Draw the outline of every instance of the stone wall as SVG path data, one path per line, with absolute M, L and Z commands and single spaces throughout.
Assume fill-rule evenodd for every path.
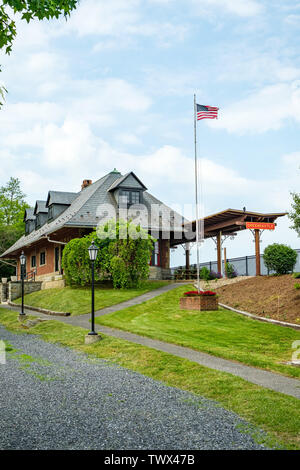
M 19 282 L 9 282 L 8 285 L 8 299 L 6 300 L 12 301 L 22 296 L 22 284 L 19 280 Z M 35 282 L 25 281 L 24 284 L 24 295 L 41 290 L 41 287 L 42 283 L 40 282 Z
M 6 302 L 8 297 L 8 284 L 7 282 L 3 283 L 3 281 L 0 285 L 0 302 Z
M 171 279 L 171 270 L 166 268 L 162 268 L 157 266 L 150 266 L 149 279 L 152 280 L 164 280 Z

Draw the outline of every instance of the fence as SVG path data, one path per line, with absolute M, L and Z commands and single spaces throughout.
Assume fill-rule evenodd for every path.
M 254 254 L 250 256 L 241 257 L 235 258 L 227 259 L 227 261 L 234 266 L 235 270 L 239 276 L 256 276 L 256 258 Z M 200 269 L 203 267 L 207 267 L 211 271 L 218 272 L 217 261 L 208 261 L 210 262 L 200 263 Z M 264 263 L 263 257 L 261 254 L 261 275 L 268 275 L 274 273 L 274 272 L 267 269 Z M 300 249 L 296 249 L 297 255 L 298 255 L 296 264 L 294 268 L 294 272 L 300 272 Z M 178 269 L 185 269 L 185 266 L 178 266 L 171 269 L 173 276 Z M 196 264 L 192 264 L 190 268 L 196 268 Z M 223 262 L 223 273 L 224 271 L 224 260 Z

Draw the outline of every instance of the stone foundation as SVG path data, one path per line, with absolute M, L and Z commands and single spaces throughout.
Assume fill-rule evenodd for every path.
M 171 279 L 171 270 L 168 268 L 163 268 L 156 266 L 150 266 L 149 276 L 149 280 L 166 280 Z

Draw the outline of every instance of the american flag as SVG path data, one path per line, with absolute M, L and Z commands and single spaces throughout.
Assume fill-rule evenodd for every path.
M 218 107 L 214 107 L 202 105 L 197 104 L 197 120 L 208 119 L 217 119 L 218 117 L 218 112 L 219 108 Z

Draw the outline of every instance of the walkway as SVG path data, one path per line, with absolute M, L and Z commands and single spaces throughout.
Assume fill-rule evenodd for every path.
M 257 385 L 300 399 L 300 381 L 296 379 L 286 377 L 276 373 L 267 371 L 232 361 L 220 358 L 185 347 L 145 337 L 128 332 L 95 324 L 96 332 L 105 334 L 171 354 L 197 363 L 206 367 L 235 375 Z M 99 316 L 121 310 L 130 306 L 137 305 L 159 295 L 164 292 L 171 290 L 183 284 L 170 284 L 154 291 L 149 292 L 125 302 L 103 309 L 97 311 L 95 316 Z M 74 326 L 78 326 L 86 329 L 90 329 L 90 314 L 84 315 L 66 317 L 45 315 L 34 311 L 27 311 L 28 314 L 40 317 L 46 319 L 55 319 Z M 7 308 L 13 310 L 19 310 L 17 308 L 1 305 L 1 307 Z

